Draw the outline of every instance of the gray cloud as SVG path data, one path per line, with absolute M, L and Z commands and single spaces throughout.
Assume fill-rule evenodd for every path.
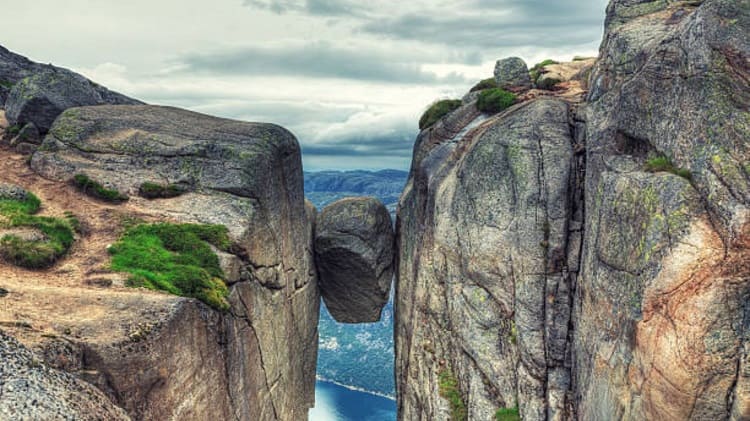
M 425 71 L 415 57 L 402 54 L 391 54 L 381 51 L 359 49 L 337 46 L 329 42 L 313 42 L 313 43 L 268 47 L 250 46 L 222 52 L 194 53 L 183 56 L 178 60 L 181 65 L 180 72 L 241 75 L 245 76 L 252 75 L 292 76 L 379 81 L 383 82 L 432 84 L 439 83 L 461 83 L 465 81 L 463 77 L 455 73 L 444 76 Z M 465 63 L 477 63 L 482 57 L 474 53 L 448 55 L 452 59 Z
M 362 1 L 340 0 L 245 0 L 244 5 L 267 10 L 280 14 L 292 12 L 305 13 L 322 16 L 340 16 L 344 15 L 353 16 L 363 16 L 369 8 Z
M 575 45 L 597 42 L 602 30 L 601 22 L 606 0 L 577 0 L 562 2 L 558 0 L 473 0 L 459 8 L 463 13 L 451 13 L 447 11 L 428 13 L 414 12 L 376 18 L 363 22 L 361 29 L 368 33 L 395 40 L 407 40 L 446 45 L 456 48 L 491 48 L 529 46 L 547 48 Z

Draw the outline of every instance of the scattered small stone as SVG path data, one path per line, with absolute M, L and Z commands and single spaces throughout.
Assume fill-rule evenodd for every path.
M 6 297 L 9 293 L 9 291 L 7 289 L 0 287 L 0 298 L 2 298 Z

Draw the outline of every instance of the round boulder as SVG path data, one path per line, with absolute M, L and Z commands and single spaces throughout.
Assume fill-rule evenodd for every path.
M 503 89 L 514 88 L 522 88 L 526 89 L 531 88 L 532 84 L 527 65 L 521 58 L 514 57 L 497 60 L 494 72 L 495 79 L 498 85 Z
M 324 208 L 317 218 L 315 242 L 315 255 L 321 293 L 330 314 L 338 321 L 344 323 L 362 323 L 375 322 L 380 319 L 382 309 L 387 303 L 394 270 L 394 230 L 388 210 L 379 200 L 372 198 L 349 198 L 335 202 Z

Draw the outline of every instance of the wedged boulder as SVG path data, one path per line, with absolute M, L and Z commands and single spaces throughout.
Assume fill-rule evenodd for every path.
M 57 117 L 65 110 L 73 107 L 93 105 L 116 104 L 128 105 L 143 104 L 141 102 L 109 90 L 91 81 L 80 75 L 65 69 L 55 68 L 50 66 L 19 81 L 12 86 L 5 102 L 6 116 L 10 124 L 16 126 L 22 126 L 32 122 L 43 135 L 48 131 Z
M 521 58 L 514 57 L 497 60 L 494 72 L 495 80 L 501 88 L 508 89 L 516 88 L 521 89 L 526 89 L 530 88 L 532 84 L 527 65 Z
M 318 269 L 321 294 L 331 315 L 339 322 L 348 323 L 362 323 L 379 321 L 383 306 L 387 303 L 394 270 L 394 231 L 388 210 L 379 200 L 372 198 L 347 198 L 330 204 L 317 216 L 315 243 L 316 264 Z

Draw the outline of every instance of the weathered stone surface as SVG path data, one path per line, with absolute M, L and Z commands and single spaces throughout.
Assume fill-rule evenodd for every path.
M 47 68 L 15 83 L 11 89 L 5 102 L 6 117 L 11 125 L 23 126 L 32 122 L 42 134 L 47 132 L 58 115 L 68 108 L 91 105 L 116 104 L 141 104 L 141 102 L 109 90 L 92 82 L 84 77 L 65 69 L 55 68 Z
M 587 114 L 588 147 L 586 194 L 586 235 L 575 317 L 575 361 L 579 400 L 578 415 L 581 419 L 747 419 L 750 415 L 748 363 L 748 303 L 750 280 L 750 167 L 750 122 L 748 86 L 750 71 L 750 2 L 722 0 L 695 2 L 641 2 L 618 0 L 609 5 L 605 38 L 592 79 L 593 83 Z M 643 173 L 645 161 L 658 153 L 669 157 L 674 166 L 690 171 L 690 180 L 667 173 Z
M 565 395 L 570 383 L 567 342 L 572 272 L 567 266 L 571 222 L 577 211 L 575 188 L 576 164 L 567 102 L 553 99 L 540 99 L 515 107 L 506 113 L 490 118 L 480 115 L 449 136 L 444 133 L 423 132 L 417 142 L 411 177 L 401 200 L 398 221 L 399 262 L 397 288 L 396 345 L 400 419 L 448 419 L 448 402 L 439 396 L 439 373 L 449 372 L 456 378 L 471 419 L 491 419 L 498 408 L 519 406 L 526 420 L 562 416 L 566 402 Z M 559 398 L 559 405 L 548 409 L 548 397 Z
M 396 345 L 400 419 L 448 419 L 448 402 L 439 395 L 439 373 L 451 373 L 471 419 L 490 419 L 495 408 L 518 405 L 523 419 L 582 420 L 636 419 L 713 420 L 750 418 L 750 375 L 748 333 L 750 293 L 750 123 L 748 85 L 750 70 L 750 2 L 722 0 L 691 2 L 616 0 L 609 5 L 604 44 L 590 79 L 593 83 L 587 105 L 576 104 L 569 112 L 560 100 L 535 100 L 518 105 L 489 121 L 467 122 L 467 111 L 457 110 L 455 116 L 420 134 L 415 149 L 411 177 L 400 203 L 398 222 L 399 263 L 396 298 Z M 675 168 L 656 173 L 646 171 L 648 159 L 665 155 Z
M 131 420 L 124 410 L 114 405 L 100 390 L 70 374 L 47 366 L 30 351 L 0 330 L 0 418 L 8 420 L 72 419 L 79 420 Z
M 517 88 L 526 89 L 530 88 L 532 84 L 527 65 L 523 60 L 517 57 L 511 57 L 503 59 L 497 61 L 494 72 L 495 79 L 499 86 L 503 88 Z
M 383 306 L 387 303 L 394 272 L 394 235 L 392 222 L 387 208 L 376 198 L 344 198 L 325 207 L 317 218 L 315 240 L 315 253 L 321 294 L 331 315 L 339 322 L 350 323 L 362 323 L 379 321 Z
M 28 196 L 29 193 L 23 188 L 14 184 L 0 183 L 0 199 L 25 200 Z
M 68 109 L 58 118 L 31 162 L 32 169 L 51 180 L 67 181 L 78 172 L 133 196 L 129 204 L 174 221 L 223 224 L 229 229 L 232 255 L 221 255 L 230 280 L 230 312 L 222 315 L 192 300 L 174 297 L 175 303 L 157 323 L 138 334 L 138 352 L 123 352 L 123 347 L 137 347 L 98 339 L 94 334 L 77 344 L 85 350 L 87 369 L 98 373 L 87 379 L 105 390 L 136 419 L 196 419 L 303 420 L 314 401 L 315 364 L 317 357 L 317 324 L 320 301 L 312 252 L 314 213 L 304 204 L 300 147 L 291 133 L 275 125 L 232 121 L 168 107 L 142 106 L 99 106 Z M 133 195 L 144 181 L 190 186 L 190 193 L 170 199 L 146 200 Z
M 16 147 L 17 149 L 22 148 L 26 145 L 33 146 L 37 146 L 41 144 L 42 138 L 36 126 L 32 123 L 29 123 L 24 126 L 20 130 L 17 135 L 10 140 L 10 145 Z
M 549 86 L 555 83 L 565 82 L 573 80 L 578 80 L 586 82 L 597 59 L 586 59 L 547 65 L 541 68 L 539 72 L 539 76 L 536 82 L 536 86 Z

